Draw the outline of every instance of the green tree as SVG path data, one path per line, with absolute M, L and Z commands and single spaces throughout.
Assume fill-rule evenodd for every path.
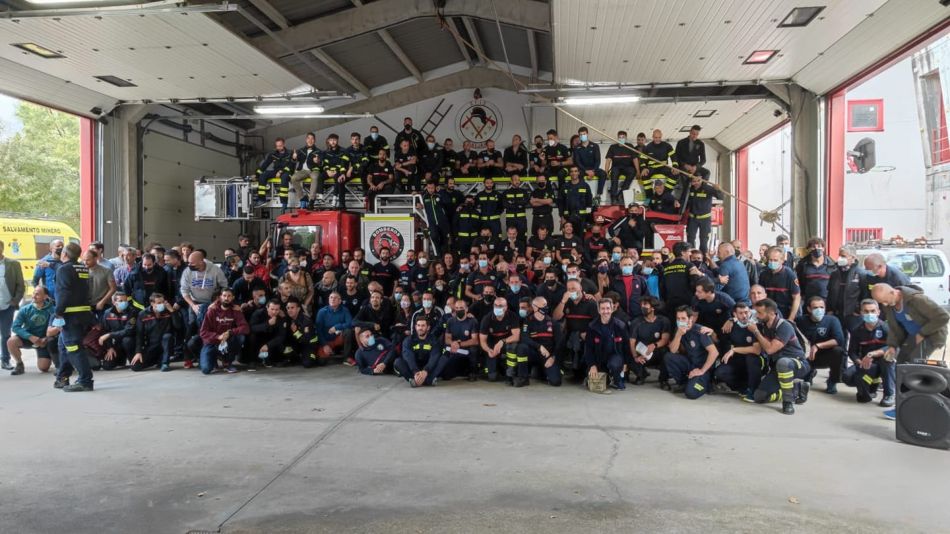
M 0 211 L 17 213 L 26 216 L 45 216 L 62 220 L 79 233 L 80 140 L 79 119 L 75 116 L 26 102 L 21 102 L 16 109 L 16 115 L 23 125 L 22 130 L 0 141 Z M 0 123 L 0 133 L 5 129 Z

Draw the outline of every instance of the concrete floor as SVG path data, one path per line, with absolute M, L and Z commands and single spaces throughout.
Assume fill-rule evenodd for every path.
M 950 453 L 896 443 L 893 427 L 876 405 L 857 405 L 849 389 L 835 397 L 822 394 L 823 380 L 795 417 L 780 416 L 775 405 L 751 406 L 728 394 L 691 401 L 659 390 L 653 383 L 602 397 L 570 385 L 557 389 L 539 384 L 517 390 L 494 384 L 453 381 L 416 391 L 395 377 L 361 377 L 352 368 L 286 369 L 204 377 L 197 371 L 96 373 L 96 393 L 68 394 L 52 389 L 52 376 L 38 374 L 29 362 L 26 376 L 0 376 L 0 438 L 5 456 L 0 464 L 0 532 L 226 532 L 532 532 L 614 530 L 681 532 L 949 532 Z

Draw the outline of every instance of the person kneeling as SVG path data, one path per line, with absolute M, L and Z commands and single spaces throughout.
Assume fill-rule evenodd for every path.
M 296 354 L 302 366 L 308 368 L 315 366 L 317 362 L 317 338 L 314 332 L 313 320 L 304 312 L 300 300 L 292 296 L 286 302 L 287 326 L 287 336 L 284 351 L 286 355 Z
M 676 329 L 674 336 L 670 343 L 670 351 L 665 360 L 668 374 L 675 383 L 674 393 L 683 392 L 688 399 L 697 399 L 710 391 L 712 368 L 719 354 L 715 344 L 711 338 L 696 321 L 698 312 L 689 306 L 684 305 L 677 308 L 675 313 Z
M 135 327 L 135 353 L 130 362 L 131 369 L 136 372 L 161 364 L 161 371 L 165 372 L 170 371 L 170 362 L 174 349 L 176 332 L 180 331 L 183 323 L 181 314 L 170 309 L 161 293 L 153 293 L 149 299 L 150 305 L 138 314 Z
M 249 328 L 251 333 L 250 341 L 252 350 L 256 350 L 257 356 L 264 366 L 269 366 L 276 360 L 283 359 L 286 335 L 285 321 L 281 316 L 281 305 L 279 300 L 271 299 L 263 309 L 255 310 L 251 317 Z M 283 365 L 291 362 L 284 360 L 279 363 Z
M 32 302 L 19 309 L 12 323 L 12 335 L 7 340 L 7 347 L 16 364 L 10 375 L 20 375 L 24 373 L 24 366 L 21 353 L 21 348 L 35 348 L 37 356 L 37 367 L 40 372 L 49 372 L 51 357 L 48 347 L 55 345 L 56 339 L 47 336 L 47 326 L 54 314 L 54 307 L 48 296 L 46 288 L 38 285 L 34 290 L 32 297 Z
M 240 354 L 243 347 L 245 336 L 249 334 L 249 327 L 239 307 L 233 305 L 234 295 L 232 289 L 224 288 L 220 293 L 215 302 L 208 308 L 200 329 L 200 336 L 202 343 L 200 354 L 200 366 L 202 373 L 206 375 L 210 374 L 216 369 L 218 359 L 229 373 L 234 373 L 238 370 L 233 366 L 234 359 Z
M 112 297 L 113 306 L 105 311 L 100 322 L 103 334 L 98 337 L 98 344 L 105 351 L 102 363 L 103 370 L 112 370 L 125 365 L 135 353 L 136 311 L 130 305 L 129 298 L 124 292 L 116 292 Z
M 426 385 L 435 386 L 444 366 L 444 361 L 441 355 L 443 347 L 442 343 L 431 333 L 428 320 L 420 317 L 415 322 L 415 331 L 403 342 L 401 358 L 395 361 L 395 368 L 398 374 L 407 380 L 412 388 Z
M 771 362 L 771 368 L 754 393 L 755 403 L 771 402 L 782 398 L 782 414 L 791 415 L 795 413 L 794 405 L 806 403 L 810 386 L 807 381 L 801 380 L 810 374 L 810 367 L 795 328 L 790 322 L 778 316 L 778 307 L 774 300 L 766 298 L 755 303 L 758 323 L 750 323 L 747 328 L 754 336 Z
M 611 387 L 620 390 L 625 389 L 622 373 L 625 357 L 624 351 L 628 350 L 629 340 L 627 330 L 622 322 L 618 319 L 613 318 L 613 303 L 610 299 L 604 298 L 598 302 L 599 318 L 591 322 L 588 328 L 585 341 L 586 345 L 585 354 L 589 379 L 597 378 L 600 372 L 606 371 L 611 379 Z
M 357 350 L 355 357 L 359 372 L 365 375 L 382 375 L 392 370 L 394 361 L 396 356 L 396 352 L 390 340 L 383 337 L 376 337 L 370 329 L 360 331 L 358 338 L 359 343 L 362 347 Z
M 880 320 L 879 305 L 872 299 L 866 299 L 861 302 L 862 324 L 851 330 L 848 356 L 853 364 L 845 370 L 842 377 L 844 383 L 857 389 L 856 400 L 860 403 L 869 403 L 876 397 L 879 384 L 883 381 L 884 395 L 880 405 L 886 407 L 893 407 L 895 399 L 895 363 L 886 358 L 888 328 L 887 323 Z
M 458 299 L 453 303 L 454 315 L 447 320 L 444 338 L 446 353 L 445 375 L 449 378 L 461 375 L 467 370 L 469 381 L 477 381 L 479 374 L 478 352 L 479 346 L 479 323 L 468 311 L 468 305 L 464 299 Z

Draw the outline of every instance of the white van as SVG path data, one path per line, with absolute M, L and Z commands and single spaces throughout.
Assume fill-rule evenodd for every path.
M 857 253 L 862 262 L 865 257 L 874 252 L 883 254 L 888 264 L 900 270 L 910 278 L 912 283 L 922 288 L 927 296 L 942 306 L 950 308 L 950 264 L 943 251 L 929 246 L 912 246 L 908 244 L 901 247 L 893 247 L 885 246 L 869 248 L 858 248 Z

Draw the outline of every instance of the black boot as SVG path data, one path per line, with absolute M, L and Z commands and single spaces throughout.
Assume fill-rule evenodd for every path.
M 794 402 L 784 401 L 782 408 L 782 413 L 786 415 L 794 415 L 795 411 Z
M 808 395 L 810 390 L 810 383 L 803 381 L 796 383 L 795 392 L 795 404 L 803 404 L 807 402 Z

